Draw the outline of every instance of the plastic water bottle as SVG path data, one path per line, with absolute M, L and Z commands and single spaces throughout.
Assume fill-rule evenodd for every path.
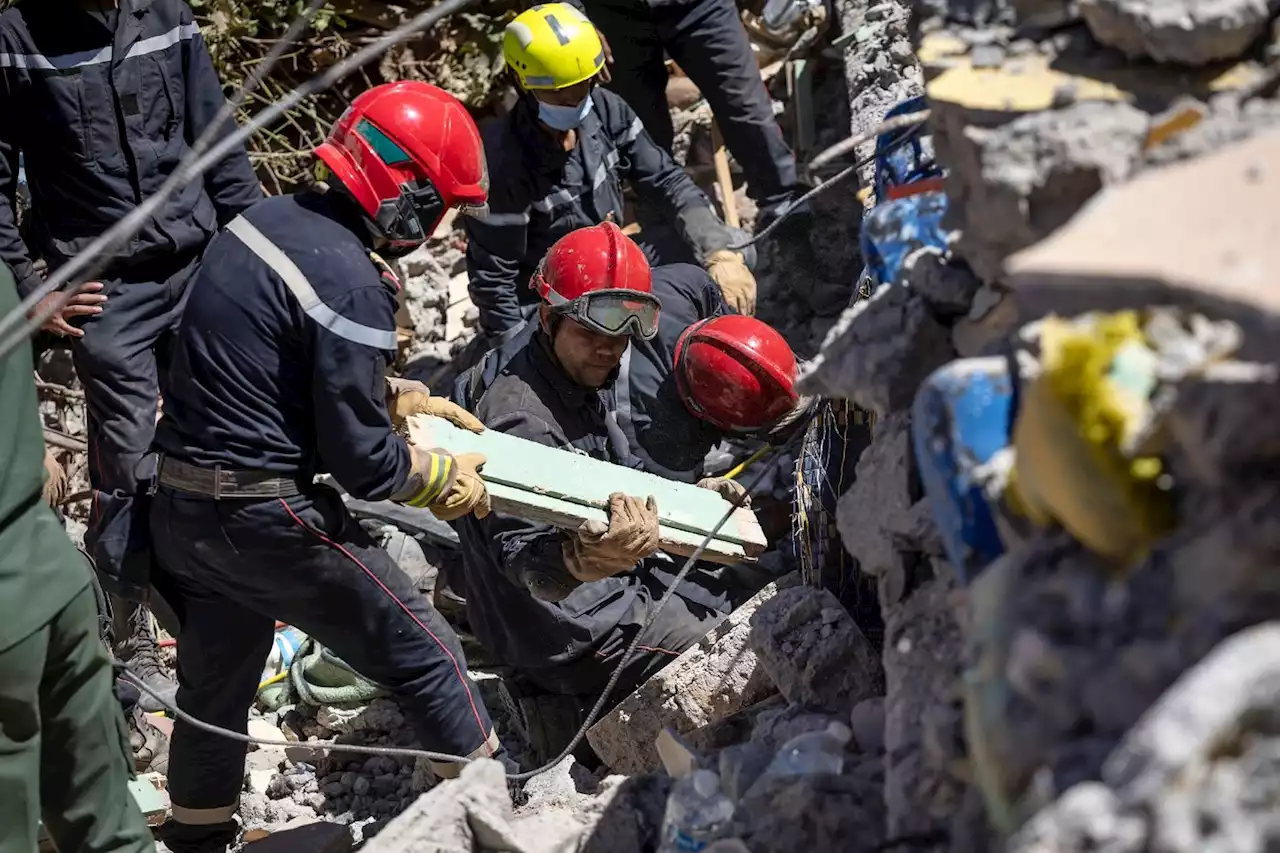
M 833 721 L 823 730 L 805 733 L 792 738 L 781 747 L 764 773 L 764 777 L 771 778 L 841 773 L 844 765 L 844 749 L 853 736 L 849 727 L 839 722 Z
M 708 770 L 697 770 L 676 783 L 669 796 L 662 829 L 662 839 L 658 853 L 696 853 L 705 849 L 732 817 L 735 807 L 728 797 L 721 792 L 717 774 Z
M 262 674 L 262 681 L 267 681 L 288 669 L 294 656 L 303 642 L 307 639 L 307 635 L 297 628 L 290 626 L 276 630 L 272 648 L 267 658 Z

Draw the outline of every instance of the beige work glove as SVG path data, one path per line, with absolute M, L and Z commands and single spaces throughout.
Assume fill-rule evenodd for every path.
M 641 560 L 654 554 L 659 548 L 659 523 L 655 498 L 650 495 L 644 503 L 637 498 L 618 492 L 609 496 L 609 524 L 594 520 L 585 522 L 563 543 L 562 550 L 566 567 L 575 578 L 581 581 L 597 581 L 631 569 Z
M 696 483 L 696 487 L 715 491 L 724 499 L 731 502 L 737 501 L 739 496 L 743 496 L 739 506 L 750 506 L 750 497 L 743 485 L 735 480 L 722 477 L 708 477 L 700 480 Z
M 486 460 L 485 455 L 478 453 L 463 453 L 454 456 L 456 475 L 453 483 L 440 499 L 427 506 L 436 517 L 444 521 L 451 521 L 468 514 L 474 514 L 476 518 L 484 518 L 491 512 L 490 499 L 484 482 L 479 473 Z
M 408 417 L 415 414 L 425 414 L 440 417 L 461 428 L 477 433 L 483 432 L 485 426 L 475 416 L 456 404 L 444 398 L 432 396 L 428 387 L 418 381 L 399 378 L 386 377 L 386 401 L 394 429 L 399 432 L 406 428 Z
M 756 300 L 757 284 L 753 275 L 744 263 L 742 254 L 726 249 L 722 249 L 710 254 L 703 263 L 708 273 L 719 287 L 727 303 L 740 314 L 750 316 L 754 314 Z
M 472 512 L 480 519 L 490 512 L 489 495 L 478 471 L 486 461 L 483 454 L 469 453 L 454 455 L 440 448 L 427 449 L 408 443 L 412 468 L 408 477 L 400 489 L 389 497 L 391 501 L 430 510 L 443 520 L 450 521 Z
M 42 490 L 42 499 L 52 508 L 58 508 L 67 497 L 68 483 L 64 469 L 54 456 L 50 448 L 46 448 L 44 459 L 44 467 L 46 475 Z

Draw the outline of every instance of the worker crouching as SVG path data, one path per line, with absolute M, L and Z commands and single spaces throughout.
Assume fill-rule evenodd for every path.
M 511 112 L 484 129 L 485 149 L 494 180 L 488 217 L 467 220 L 469 289 L 483 329 L 494 345 L 512 337 L 539 301 L 529 284 L 537 265 L 554 242 L 574 230 L 604 222 L 626 223 L 623 186 L 628 183 L 654 207 L 666 212 L 675 228 L 670 240 L 654 241 L 647 232 L 638 238 L 653 263 L 694 262 L 706 268 L 738 311 L 753 312 L 757 285 L 741 254 L 729 248 L 743 237 L 719 219 L 706 196 L 660 146 L 654 144 L 633 109 L 617 95 L 596 85 L 605 62 L 603 45 L 594 27 L 580 11 L 564 3 L 547 3 L 524 12 L 509 24 L 504 35 L 504 55 L 521 93 Z
M 172 370 L 173 385 L 156 438 L 163 455 L 151 519 L 159 568 L 177 592 L 179 707 L 205 721 L 243 733 L 277 618 L 296 626 L 400 698 L 426 749 L 470 757 L 501 753 L 490 718 L 468 675 L 458 637 L 409 579 L 348 514 L 336 489 L 313 483 L 313 475 L 326 471 L 354 497 L 429 507 L 443 519 L 488 512 L 488 496 L 477 471 L 484 459 L 414 446 L 396 434 L 395 423 L 417 412 L 439 415 L 475 432 L 484 428 L 474 417 L 415 383 L 387 383 L 384 369 L 396 350 L 394 283 L 370 260 L 370 251 L 397 257 L 422 244 L 450 207 L 474 210 L 486 202 L 487 176 L 478 130 L 460 102 L 426 83 L 404 82 L 375 87 L 355 100 L 317 151 L 332 187 L 259 202 L 212 240 L 194 283 Z M 163 838 L 174 853 L 221 851 L 234 840 L 246 746 L 177 721 L 171 743 L 169 781 L 173 820 L 164 827 Z M 441 775 L 457 773 L 458 765 L 438 765 Z
M 489 649 L 545 690 L 574 696 L 598 693 L 680 569 L 659 552 L 658 509 L 647 495 L 611 495 L 608 524 L 589 522 L 571 532 L 496 512 L 483 518 L 462 518 L 457 525 L 464 552 L 468 620 L 477 636 Z M 650 268 L 642 252 L 612 222 L 575 231 L 552 246 L 533 280 L 541 299 L 535 331 L 479 398 L 474 411 L 487 428 L 617 464 L 627 464 L 626 444 L 612 420 L 610 391 L 630 342 L 656 336 L 661 306 L 651 292 Z M 615 696 L 622 696 L 693 643 L 749 592 L 736 590 L 710 572 L 695 569 L 640 640 L 640 651 L 623 674 Z

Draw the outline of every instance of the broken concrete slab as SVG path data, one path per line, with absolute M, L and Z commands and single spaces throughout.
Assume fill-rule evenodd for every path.
M 869 299 L 860 300 L 845 311 L 827 336 L 820 354 L 805 368 L 797 386 L 803 393 L 847 399 L 881 416 L 908 408 L 920 383 L 933 369 L 954 356 L 947 330 L 936 318 L 925 299 L 904 286 L 886 284 L 877 289 Z
M 1079 12 L 1095 38 L 1102 43 L 1120 50 L 1132 58 L 1149 58 L 1157 61 L 1197 66 L 1239 57 L 1263 34 L 1275 12 L 1275 4 L 1263 0 L 1103 0 L 1079 0 Z
M 888 521 L 909 510 L 914 503 L 909 490 L 911 441 L 907 426 L 911 420 L 909 412 L 900 412 L 877 422 L 873 428 L 874 441 L 859 457 L 854 483 L 838 501 L 836 519 L 843 546 L 858 562 L 860 570 L 878 578 L 887 574 L 902 561 L 884 527 Z
M 885 681 L 885 803 L 890 836 L 945 829 L 961 802 L 967 782 L 955 775 L 964 753 L 962 717 L 957 677 L 961 667 L 962 637 L 956 616 L 955 574 L 949 571 L 925 581 L 898 604 L 885 608 L 886 630 L 884 649 Z
M 416 802 L 379 832 L 364 848 L 365 853 L 471 853 L 475 850 L 492 850 L 507 853 L 528 853 L 527 848 L 515 838 L 511 830 L 512 808 L 506 785 L 505 772 L 502 763 L 489 759 L 480 759 L 465 766 L 458 778 L 444 781 L 419 798 Z
M 682 735 L 721 719 L 766 697 L 774 686 L 758 668 L 755 653 L 747 646 L 752 622 L 761 607 L 781 591 L 799 584 L 799 576 L 793 573 L 769 585 L 714 627 L 705 637 L 648 680 L 587 731 L 588 742 L 607 766 L 620 773 L 640 773 L 658 769 L 662 765 L 653 743 L 666 726 Z
M 1142 717 L 1103 765 L 1103 779 L 1127 802 L 1149 802 L 1162 790 L 1178 784 L 1178 778 L 1196 765 L 1213 761 L 1227 740 L 1245 738 L 1251 727 L 1271 725 L 1264 721 L 1280 704 L 1280 623 L 1272 622 L 1247 629 L 1222 642 L 1211 654 L 1183 675 Z
M 947 192 L 950 200 L 946 225 L 962 232 L 954 248 L 983 282 L 999 282 L 1006 257 L 1046 237 L 1070 219 L 1087 201 L 1104 187 L 1127 180 L 1139 166 L 1150 121 L 1148 114 L 1124 102 L 1088 101 L 1053 110 L 1023 115 L 996 126 L 974 126 L 963 109 L 942 110 L 934 135 L 940 160 L 948 165 Z
M 801 587 L 781 591 L 761 607 L 753 620 L 748 641 L 768 677 L 789 702 L 804 707 L 844 715 L 857 701 L 881 694 L 883 677 L 877 652 L 836 597 L 826 590 Z
M 880 758 L 864 758 L 838 775 L 817 775 L 759 780 L 741 800 L 726 834 L 742 840 L 750 853 L 794 853 L 798 851 L 847 851 L 851 853 L 869 853 L 880 849 L 885 833 L 882 797 L 884 780 Z
M 1274 287 L 1270 271 L 1280 267 L 1280 206 L 1274 203 L 1280 188 L 1280 132 L 1271 130 L 1190 161 L 1150 170 L 1126 184 L 1108 189 L 1055 234 L 1008 259 L 1005 283 L 1013 291 L 1024 323 L 1052 313 L 1069 316 L 1087 311 L 1111 311 L 1157 304 L 1180 306 L 1237 322 L 1246 333 L 1240 358 L 1274 355 L 1280 321 L 1280 290 Z
M 244 853 L 349 853 L 354 845 L 349 827 L 340 824 L 323 821 L 317 821 L 302 826 L 273 833 L 244 847 Z

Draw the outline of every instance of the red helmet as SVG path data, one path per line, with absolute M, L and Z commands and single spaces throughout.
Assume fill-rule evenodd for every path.
M 555 313 L 567 316 L 599 333 L 612 336 L 634 334 L 646 339 L 652 338 L 657 332 L 660 304 L 653 294 L 650 266 L 642 250 L 611 221 L 579 229 L 564 236 L 549 249 L 531 280 L 531 285 Z
M 696 416 L 724 430 L 747 432 L 766 426 L 793 409 L 799 399 L 794 387 L 797 374 L 796 359 L 790 347 L 775 329 L 755 318 L 732 314 L 696 322 L 682 333 L 675 347 L 674 366 L 678 390 L 687 408 Z
M 477 127 L 463 104 L 446 92 L 425 82 L 405 81 L 376 86 L 357 97 L 332 128 L 327 139 L 314 152 L 369 216 L 375 233 L 391 242 L 391 254 L 408 251 L 424 243 L 451 206 L 467 212 L 483 211 L 487 197 L 488 178 L 483 146 Z

